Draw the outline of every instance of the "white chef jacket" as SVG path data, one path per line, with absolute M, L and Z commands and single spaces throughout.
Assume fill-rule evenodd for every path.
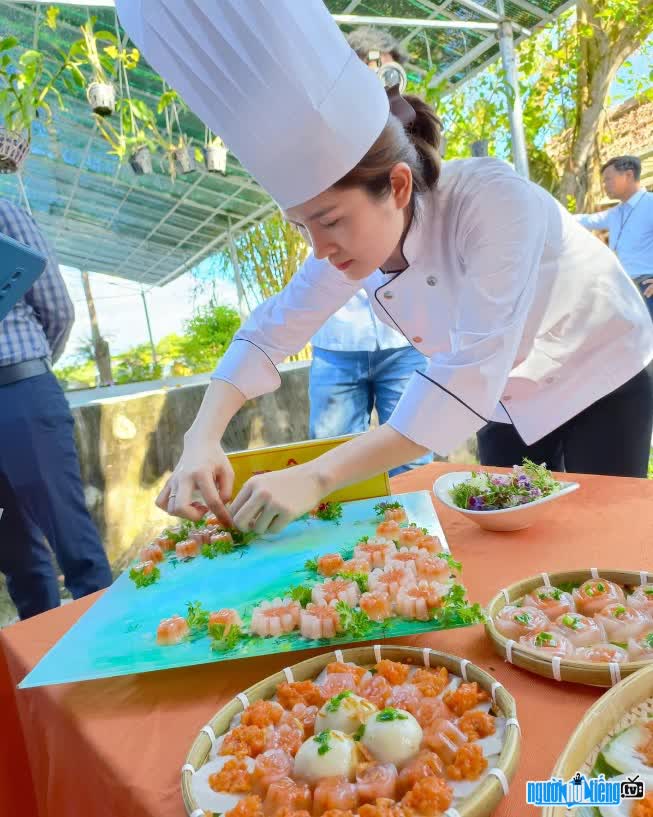
M 360 289 L 351 299 L 324 323 L 311 340 L 313 347 L 337 352 L 369 352 L 412 347 L 407 338 L 383 322 L 375 315 L 369 298 L 364 289 Z
M 438 187 L 421 196 L 402 249 L 409 267 L 395 275 L 376 271 L 362 282 L 379 317 L 402 331 L 430 360 L 427 371 L 414 373 L 388 422 L 399 433 L 444 456 L 491 420 L 513 423 L 527 445 L 535 442 L 640 372 L 653 358 L 653 325 L 640 295 L 612 252 L 574 220 L 547 191 L 518 175 L 507 163 L 491 158 L 477 158 L 445 162 Z M 258 307 L 236 336 L 212 376 L 230 382 L 248 399 L 274 390 L 281 383 L 276 364 L 303 347 L 319 326 L 357 291 L 361 282 L 352 282 L 326 261 L 309 257 L 284 290 Z

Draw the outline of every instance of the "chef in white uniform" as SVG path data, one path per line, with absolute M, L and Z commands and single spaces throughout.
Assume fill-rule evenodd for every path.
M 478 431 L 482 459 L 493 464 L 513 464 L 542 444 L 567 470 L 645 476 L 653 413 L 653 328 L 639 294 L 610 250 L 586 231 L 544 190 L 516 174 L 508 164 L 488 157 L 439 163 L 437 121 L 425 103 L 387 91 L 350 48 L 320 0 L 117 0 L 121 22 L 147 60 L 224 141 L 310 241 L 314 252 L 284 290 L 254 310 L 218 365 L 194 423 L 185 435 L 183 456 L 156 502 L 173 514 L 196 519 L 203 511 L 191 502 L 198 491 L 212 511 L 243 529 L 277 532 L 332 491 L 412 460 L 430 449 L 443 456 Z M 219 442 L 229 421 L 245 401 L 279 387 L 278 364 L 304 344 L 362 285 L 380 319 L 399 330 L 431 360 L 425 373 L 415 373 L 389 421 L 307 464 L 250 478 L 227 511 L 234 475 Z

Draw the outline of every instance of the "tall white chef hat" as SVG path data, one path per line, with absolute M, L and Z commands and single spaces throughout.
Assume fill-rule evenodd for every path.
M 199 118 L 220 136 L 242 164 L 284 209 L 300 204 L 318 195 L 353 169 L 382 132 L 389 115 L 389 102 L 381 82 L 352 51 L 321 0 L 116 0 L 120 21 L 147 61 L 182 97 Z

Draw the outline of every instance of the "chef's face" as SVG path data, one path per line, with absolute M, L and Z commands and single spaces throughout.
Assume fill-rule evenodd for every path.
M 286 211 L 286 218 L 298 227 L 312 247 L 315 258 L 326 259 L 352 280 L 361 280 L 393 258 L 399 247 L 403 231 L 408 221 L 412 186 L 412 174 L 407 164 L 399 163 L 393 167 L 390 173 L 391 192 L 385 197 L 380 199 L 373 196 L 363 187 L 331 188 L 309 201 Z

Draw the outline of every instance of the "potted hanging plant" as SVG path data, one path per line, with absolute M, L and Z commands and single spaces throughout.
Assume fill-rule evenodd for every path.
M 153 170 L 153 154 L 157 145 L 163 141 L 158 133 L 154 114 L 144 102 L 130 97 L 119 100 L 117 107 L 119 115 L 119 128 L 114 127 L 106 118 L 95 116 L 99 132 L 110 146 L 109 154 L 115 155 L 122 163 L 126 158 L 136 175 L 150 175 Z
M 62 97 L 55 83 L 64 77 L 78 85 L 83 85 L 83 77 L 79 69 L 79 63 L 74 60 L 70 53 L 61 52 L 61 59 L 52 66 L 52 60 L 46 61 L 44 53 L 31 49 L 17 53 L 19 42 L 14 36 L 0 38 L 0 120 L 3 124 L 0 128 L 0 173 L 15 173 L 21 166 L 29 152 L 31 142 L 33 123 L 38 120 L 47 125 L 51 120 L 52 114 L 50 102 L 51 96 L 56 99 L 60 108 L 64 109 Z M 48 14 L 48 20 L 52 20 L 52 28 L 57 17 Z
M 228 149 L 222 140 L 218 137 L 210 134 L 208 128 L 205 137 L 205 145 L 203 151 L 204 159 L 206 167 L 209 172 L 219 172 L 226 175 Z
M 87 22 L 81 28 L 83 38 L 72 45 L 73 54 L 80 57 L 89 65 L 92 72 L 92 80 L 87 86 L 86 92 L 89 103 L 94 113 L 100 116 L 109 116 L 114 112 L 116 105 L 116 97 L 115 88 L 110 78 L 114 71 L 116 57 L 118 53 L 118 40 L 114 33 L 105 30 L 94 32 L 95 17 L 90 17 Z M 108 53 L 112 49 L 113 57 Z
M 157 112 L 165 115 L 167 139 L 166 144 L 166 152 L 168 156 L 170 173 L 174 180 L 177 172 L 184 174 L 191 173 L 197 169 L 196 154 L 197 150 L 192 147 L 189 141 L 182 131 L 179 119 L 178 107 L 182 104 L 177 92 L 166 87 L 164 82 L 164 89 L 158 103 Z M 179 135 L 176 139 L 173 134 L 173 127 L 175 123 Z

